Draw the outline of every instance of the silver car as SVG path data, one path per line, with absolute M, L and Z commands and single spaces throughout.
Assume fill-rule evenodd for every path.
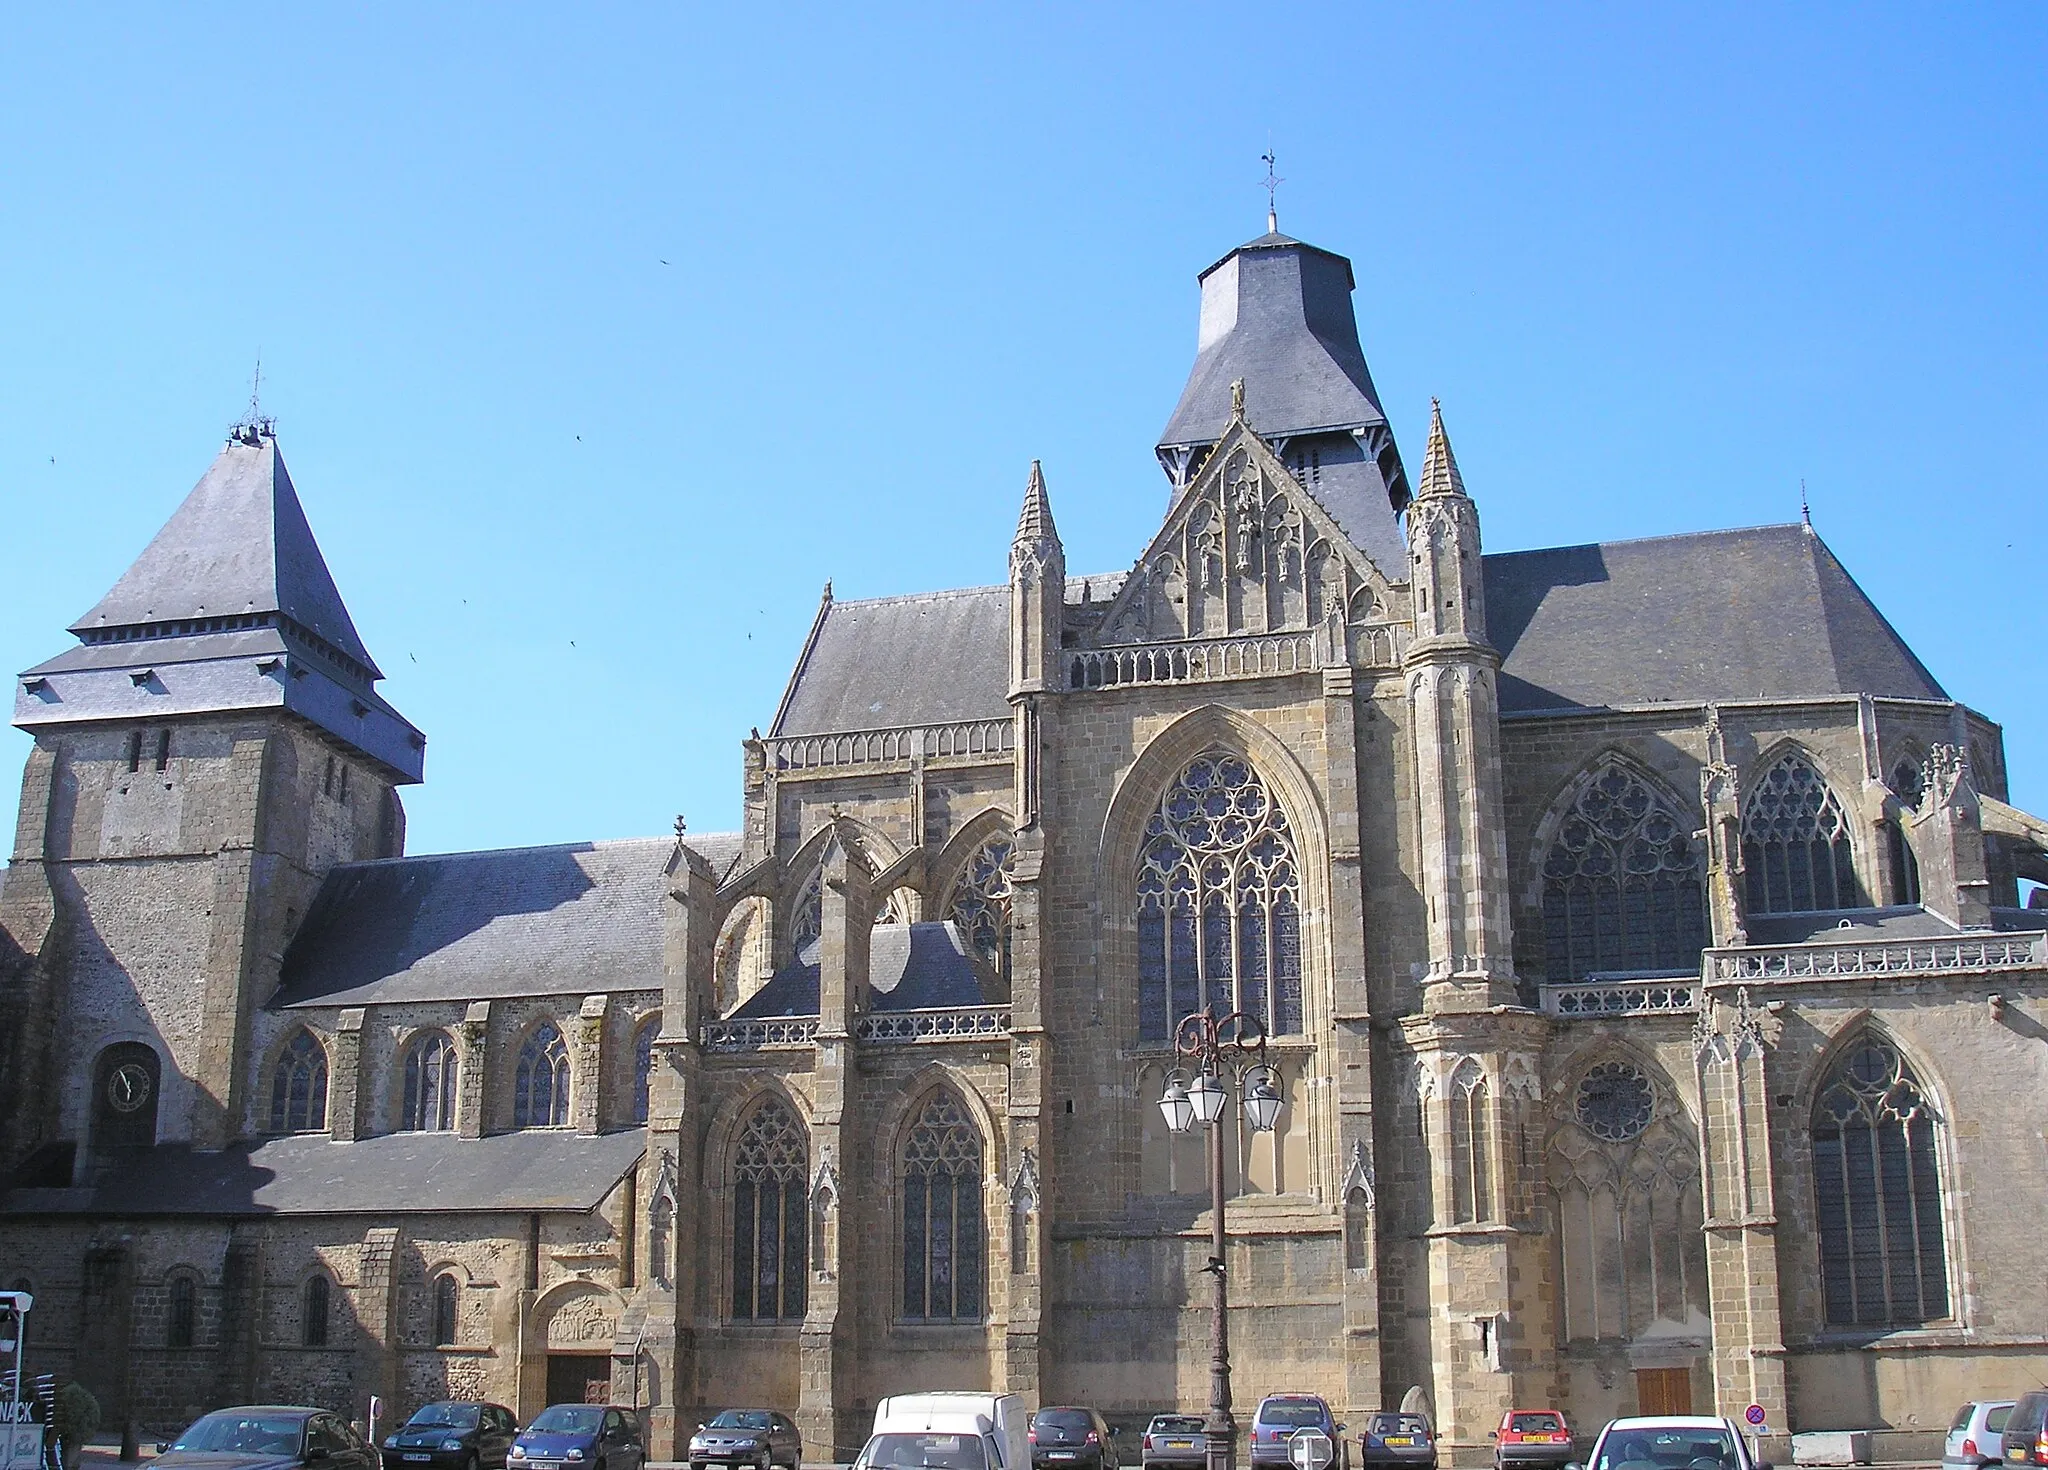
M 2016 1400 L 1968 1401 L 1959 1410 L 1947 1434 L 1942 1462 L 1943 1470 L 1978 1470 L 2003 1458 L 2003 1430 Z
M 1644 1416 L 1614 1419 L 1603 1428 L 1585 1464 L 1585 1470 L 1773 1470 L 1769 1463 L 1755 1459 L 1749 1439 L 1731 1419 L 1705 1416 Z

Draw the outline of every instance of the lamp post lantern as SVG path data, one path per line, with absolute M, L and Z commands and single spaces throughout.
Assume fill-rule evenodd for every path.
M 1207 1127 L 1212 1209 L 1212 1254 L 1205 1270 L 1212 1276 L 1211 1393 L 1205 1428 L 1207 1470 L 1235 1470 L 1235 1425 L 1232 1409 L 1228 1339 L 1224 1157 L 1224 1128 L 1229 1092 L 1221 1077 L 1227 1066 L 1243 1065 L 1238 1080 L 1246 1120 L 1256 1132 L 1272 1131 L 1283 1103 L 1276 1070 L 1265 1062 L 1266 1033 L 1258 1018 L 1239 1011 L 1217 1017 L 1213 1005 L 1183 1018 L 1174 1037 L 1176 1060 L 1196 1069 L 1191 1081 L 1180 1065 L 1170 1072 L 1159 1105 L 1169 1128 L 1175 1135 L 1187 1132 L 1198 1121 Z

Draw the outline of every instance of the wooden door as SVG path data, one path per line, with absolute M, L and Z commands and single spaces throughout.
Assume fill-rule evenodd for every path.
M 606 1354 L 576 1354 L 550 1353 L 547 1358 L 547 1403 L 606 1404 L 610 1402 L 610 1357 Z
M 1634 1370 L 1638 1403 L 1637 1413 L 1643 1415 L 1688 1415 L 1693 1413 L 1690 1375 L 1689 1367 L 1649 1368 Z

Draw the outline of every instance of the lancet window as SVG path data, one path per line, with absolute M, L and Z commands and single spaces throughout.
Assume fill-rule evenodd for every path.
M 1450 1083 L 1448 1108 L 1451 1136 L 1452 1223 L 1476 1223 L 1493 1220 L 1492 1162 L 1489 1141 L 1489 1090 L 1484 1073 L 1476 1063 L 1467 1058 L 1454 1073 Z
M 569 1058 L 562 1034 L 553 1023 L 545 1023 L 528 1036 L 520 1051 L 514 1079 L 514 1126 L 520 1128 L 562 1126 L 569 1121 Z
M 1285 815 L 1247 760 L 1219 750 L 1200 756 L 1182 770 L 1147 823 L 1137 873 L 1140 1040 L 1154 1043 L 1169 1040 L 1180 1019 L 1212 1003 L 1219 1012 L 1242 1010 L 1254 1016 L 1275 1035 L 1302 1031 L 1301 885 L 1294 844 Z
M 1905 813 L 1917 809 L 1924 791 L 1925 777 L 1921 767 L 1909 758 L 1895 764 L 1890 784 L 1903 810 L 1898 820 L 1887 823 L 1886 828 L 1892 884 L 1892 902 L 1900 904 L 1916 904 L 1920 902 L 1920 878 L 1917 861 L 1907 836 Z
M 1911 1326 L 1948 1318 L 1950 1309 L 1938 1158 L 1938 1121 L 1910 1067 L 1891 1045 L 1873 1034 L 1855 1043 L 1829 1076 L 1818 1097 L 1811 1132 L 1823 1292 L 1828 1323 L 1845 1326 Z
M 1792 752 L 1773 765 L 1747 799 L 1741 824 L 1748 907 L 1753 914 L 1853 908 L 1863 904 L 1854 869 L 1848 819 L 1841 803 L 1807 758 Z
M 407 1053 L 401 1131 L 446 1131 L 455 1128 L 456 1049 L 452 1040 L 445 1032 L 436 1031 L 415 1041 Z
M 1642 779 L 1618 765 L 1609 765 L 1585 782 L 1574 799 L 1545 860 L 1543 898 L 1548 978 L 1554 983 L 1580 979 L 1594 972 L 1696 969 L 1706 938 L 1700 858 L 1689 835 L 1694 823 L 1685 820 Z
M 1010 926 L 1012 887 L 1011 876 L 1015 851 L 1014 839 L 1006 832 L 991 836 L 973 853 L 955 887 L 948 907 L 948 916 L 957 926 L 964 940 L 1006 980 L 1010 970 Z
M 452 1272 L 443 1272 L 435 1277 L 432 1286 L 432 1340 L 435 1346 L 453 1346 L 458 1340 L 460 1283 Z
M 982 1140 L 958 1099 L 943 1089 L 926 1099 L 905 1141 L 902 1158 L 904 1317 L 916 1321 L 975 1321 L 982 1317 L 985 1270 L 985 1241 L 982 1198 Z
M 280 1055 L 273 1069 L 269 1128 L 274 1132 L 302 1132 L 323 1130 L 326 1125 L 328 1081 L 328 1063 L 325 1049 L 309 1031 L 301 1029 Z
M 733 1318 L 741 1320 L 800 1320 L 806 1311 L 808 1146 L 804 1129 L 786 1103 L 771 1096 L 753 1109 L 739 1133 L 733 1157 Z
M 325 1273 L 316 1273 L 305 1282 L 302 1309 L 302 1343 L 309 1347 L 325 1347 L 329 1340 L 331 1285 Z
M 635 1034 L 634 1051 L 634 1085 L 632 1115 L 634 1123 L 644 1123 L 648 1121 L 650 1110 L 650 1095 L 653 1064 L 653 1041 L 661 1025 L 658 1015 L 643 1022 Z

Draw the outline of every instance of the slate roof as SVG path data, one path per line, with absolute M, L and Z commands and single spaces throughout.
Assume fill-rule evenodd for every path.
M 869 967 L 872 1011 L 886 1012 L 978 1006 L 1000 1002 L 993 982 L 970 952 L 954 924 L 950 921 L 879 926 L 872 930 Z M 819 941 L 814 940 L 732 1013 L 731 1020 L 820 1015 Z
M 90 1214 L 104 1217 L 308 1215 L 474 1212 L 584 1212 L 595 1209 L 645 1153 L 646 1131 L 631 1129 L 592 1137 L 562 1130 L 528 1130 L 468 1140 L 447 1132 L 390 1134 L 341 1144 L 313 1135 L 277 1138 L 210 1152 L 169 1144 L 137 1152 L 119 1161 L 92 1186 L 68 1189 L 15 1189 L 0 1195 L 0 1215 Z
M 1881 908 L 1746 916 L 1745 930 L 1752 945 L 1781 945 L 1834 942 L 1851 943 L 1890 939 L 1950 938 L 1964 932 L 1941 915 L 1920 905 Z M 1996 932 L 2030 932 L 2048 927 L 2048 911 L 2017 909 L 1993 909 L 1991 929 Z
M 1809 526 L 1796 524 L 1485 556 L 1486 623 L 1492 644 L 1505 656 L 1499 693 L 1504 713 L 1639 702 L 1828 696 L 1851 693 L 1944 701 L 1945 693 Z
M 798 664 L 770 734 L 785 736 L 1009 717 L 1008 690 L 1009 587 L 998 586 L 877 599 L 826 603 Z
M 283 960 L 281 982 L 270 1008 L 325 1007 L 659 989 L 663 982 L 662 903 L 673 837 L 413 857 L 344 865 L 330 870 Z M 713 834 L 688 840 L 722 878 L 739 854 L 739 834 Z
M 308 523 L 274 437 L 253 432 L 230 440 L 177 510 L 108 593 L 69 629 L 80 636 L 93 629 L 259 612 L 284 613 L 381 676 L 352 623 Z

